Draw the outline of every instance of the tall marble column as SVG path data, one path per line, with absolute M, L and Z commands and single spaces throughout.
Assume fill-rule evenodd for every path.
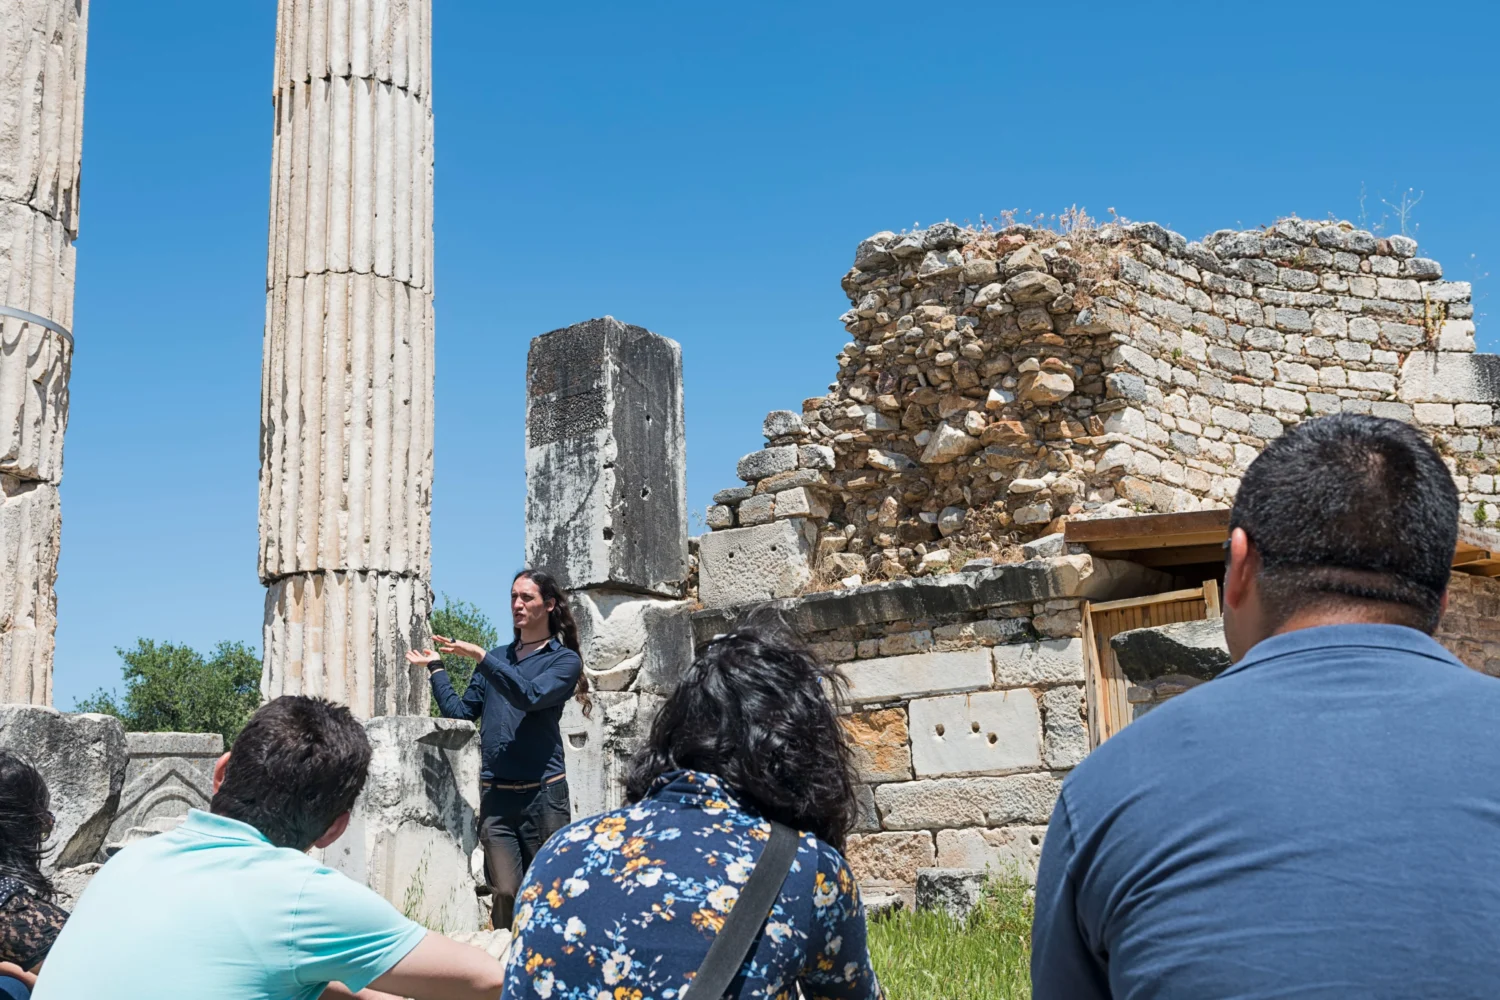
M 360 716 L 426 713 L 428 694 L 422 669 L 408 667 L 402 654 L 425 636 L 430 605 L 430 502 L 433 444 L 433 298 L 432 265 L 433 121 L 430 86 L 430 0 L 280 0 L 278 7 L 267 307 L 263 365 L 259 572 L 266 587 L 263 693 L 313 693 L 347 703 Z
M 0 702 L 51 704 L 56 605 L 55 586 L 61 523 L 59 493 L 73 343 L 72 330 L 88 0 L 0 0 Z

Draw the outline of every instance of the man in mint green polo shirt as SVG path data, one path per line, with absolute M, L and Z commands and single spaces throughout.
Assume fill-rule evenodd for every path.
M 345 831 L 352 806 L 366 780 L 372 750 L 362 727 L 346 708 L 316 698 L 284 696 L 262 706 L 215 768 L 211 813 L 194 810 L 178 829 L 129 846 L 111 859 L 91 882 L 47 958 L 33 1000 L 173 1000 L 312 1000 L 321 996 L 379 998 L 392 994 L 419 1000 L 495 1000 L 502 986 L 502 966 L 480 950 L 423 930 L 369 889 L 312 860 L 305 851 L 332 843 Z

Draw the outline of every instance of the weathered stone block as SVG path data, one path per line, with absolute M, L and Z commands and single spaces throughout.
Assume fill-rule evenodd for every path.
M 212 797 L 212 774 L 215 763 L 224 751 L 223 737 L 215 733 L 126 733 L 126 745 L 129 758 L 119 806 L 105 840 L 104 855 L 113 854 L 112 848 L 139 838 L 131 834 L 135 830 L 160 831 L 161 826 L 178 821 L 191 809 L 208 810 Z
M 1500 355 L 1421 351 L 1413 351 L 1402 365 L 1397 395 L 1402 402 L 1500 403 Z
M 1011 826 L 991 829 L 939 830 L 936 836 L 936 865 L 946 868 L 981 869 L 992 875 L 1016 874 L 1034 883 L 1046 832 L 1046 826 Z
M 1042 696 L 1042 704 L 1045 714 L 1044 737 L 1044 760 L 1047 767 L 1060 770 L 1073 767 L 1080 763 L 1089 752 L 1089 737 L 1083 715 L 1085 701 L 1083 689 L 1074 685 L 1048 689 Z
M 638 678 L 656 688 L 673 686 L 692 659 L 691 632 L 687 617 L 691 603 L 642 596 L 637 593 L 599 588 L 589 588 L 573 594 L 573 608 L 578 624 L 585 670 L 592 686 L 601 691 L 619 691 L 630 687 Z
M 1084 683 L 1083 641 L 1079 638 L 1064 638 L 1031 643 L 1017 643 L 995 646 L 992 650 L 995 672 L 995 685 L 1002 688 Z
M 593 696 L 590 713 L 585 715 L 578 700 L 572 699 L 566 704 L 560 726 L 562 732 L 573 816 L 579 818 L 616 808 L 623 804 L 623 782 L 629 762 L 648 732 L 652 720 L 663 699 L 653 694 L 632 692 L 598 692 Z
M 983 648 L 943 652 L 938 651 L 854 661 L 844 668 L 849 681 L 848 697 L 851 703 L 868 703 L 931 694 L 988 688 L 991 682 L 989 651 Z
M 897 708 L 865 712 L 855 712 L 844 718 L 843 722 L 848 736 L 858 777 L 863 782 L 909 781 L 912 777 L 912 761 L 906 711 Z
M 352 812 L 347 832 L 321 852 L 323 863 L 365 884 L 424 925 L 442 931 L 473 931 L 479 928 L 480 914 L 469 858 L 477 845 L 480 758 L 475 726 L 463 721 L 409 716 L 385 716 L 365 723 L 373 751 L 368 781 Z
M 923 868 L 918 870 L 915 888 L 915 908 L 919 910 L 931 910 L 945 913 L 956 920 L 964 920 L 979 903 L 988 873 L 982 869 Z
M 815 543 L 815 530 L 806 519 L 795 518 L 762 525 L 714 532 L 701 537 L 699 544 L 699 598 L 704 607 L 716 608 L 786 597 L 796 594 L 811 581 L 811 557 Z M 744 508 L 751 500 L 741 505 L 742 524 Z
M 1110 641 L 1122 671 L 1132 680 L 1140 683 L 1171 674 L 1179 674 L 1200 679 L 1211 679 L 1231 664 L 1224 636 L 1222 619 L 1214 618 L 1125 631 L 1116 635 Z
M 912 734 L 912 762 L 918 778 L 958 774 L 998 774 L 1042 766 L 1041 715 L 1034 695 L 1027 688 L 1005 691 L 985 691 L 946 697 L 914 699 L 909 706 Z
M 118 718 L 92 714 L 65 714 L 44 706 L 0 705 L 0 745 L 28 761 L 40 771 L 48 786 L 56 825 L 45 846 L 44 868 L 50 871 L 95 862 L 120 802 L 128 761 L 124 730 Z
M 932 834 L 925 831 L 915 832 L 860 834 L 850 836 L 844 853 L 856 877 L 862 884 L 911 886 L 915 884 L 918 869 L 932 866 L 935 856 L 935 849 Z
M 792 471 L 798 467 L 798 447 L 794 445 L 787 445 L 763 449 L 743 456 L 737 464 L 738 477 L 747 482 L 755 482 L 777 474 Z
M 675 597 L 687 575 L 685 456 L 680 348 L 674 341 L 605 316 L 535 338 L 528 356 L 526 563 L 554 574 L 566 589 L 609 585 Z
M 1046 773 L 1024 773 L 1000 777 L 944 778 L 879 785 L 874 792 L 884 828 L 888 830 L 931 830 L 1047 823 L 1061 787 L 1061 779 Z

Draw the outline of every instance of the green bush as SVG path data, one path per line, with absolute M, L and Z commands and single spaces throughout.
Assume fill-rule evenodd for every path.
M 107 714 L 120 718 L 127 731 L 158 732 L 217 732 L 229 746 L 260 703 L 261 658 L 246 645 L 238 642 L 220 642 L 208 658 L 188 646 L 139 638 L 135 649 L 116 649 L 123 662 L 122 674 L 125 688 L 123 696 L 100 688 L 93 695 L 76 701 L 74 711 Z
M 889 1000 L 1029 1000 L 1031 995 L 1029 974 L 1031 925 L 1034 909 L 1028 882 L 1016 876 L 996 876 L 987 881 L 980 905 L 962 922 L 940 912 L 897 912 L 873 919 L 870 924 L 871 960 Z

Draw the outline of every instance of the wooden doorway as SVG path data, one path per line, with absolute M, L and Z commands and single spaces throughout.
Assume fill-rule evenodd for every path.
M 1133 720 L 1134 708 L 1127 697 L 1130 683 L 1119 666 L 1109 640 L 1120 632 L 1172 623 L 1221 617 L 1218 581 L 1208 580 L 1199 588 L 1168 592 L 1144 597 L 1083 605 L 1084 646 L 1090 749 L 1096 747 Z

